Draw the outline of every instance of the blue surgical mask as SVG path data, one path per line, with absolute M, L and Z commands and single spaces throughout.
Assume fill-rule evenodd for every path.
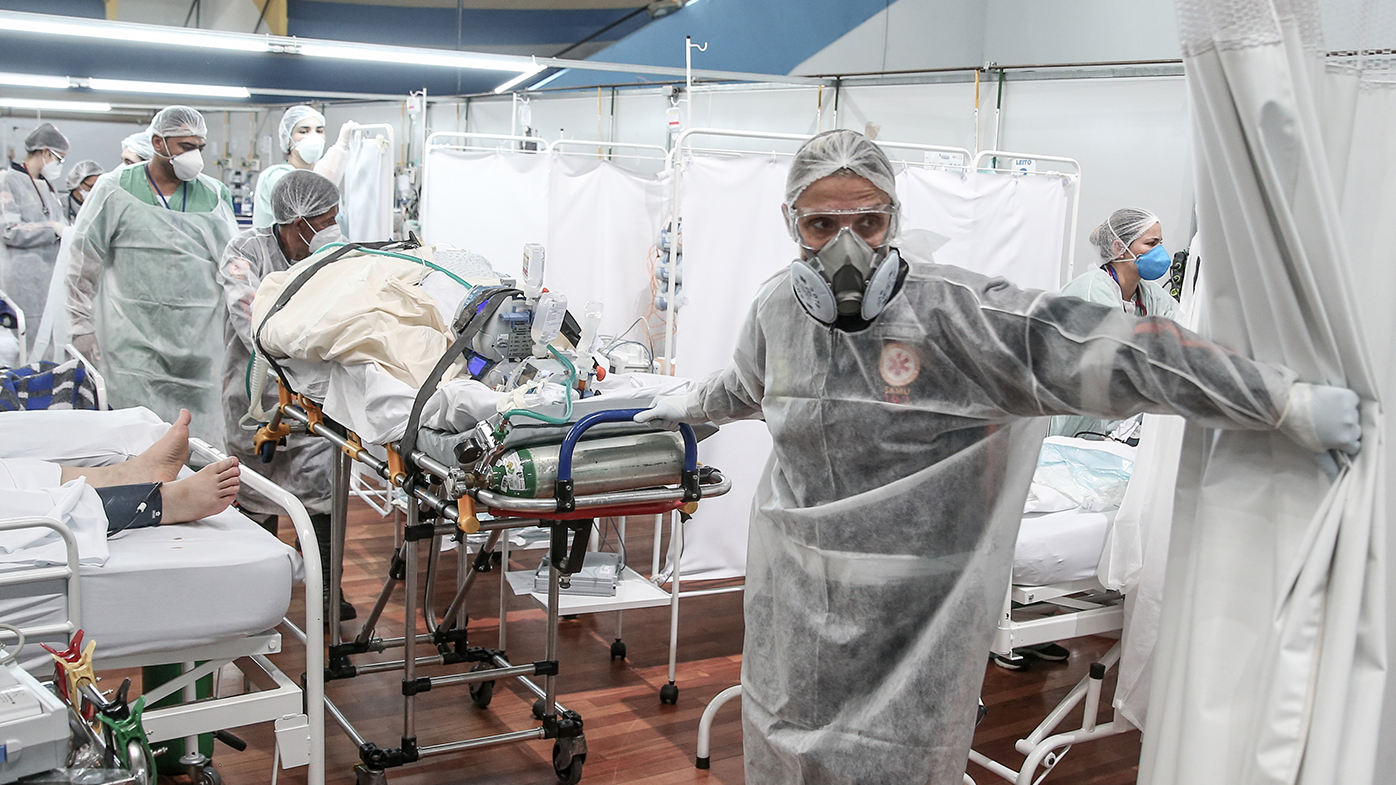
M 1172 257 L 1161 244 L 1154 247 L 1146 253 L 1134 259 L 1140 276 L 1144 280 L 1156 280 L 1166 275 L 1172 264 Z

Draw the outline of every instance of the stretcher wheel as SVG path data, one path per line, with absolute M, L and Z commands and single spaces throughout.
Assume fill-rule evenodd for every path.
M 534 701 L 532 708 L 532 714 L 535 719 L 542 720 L 545 715 L 545 701 L 541 698 Z
M 610 645 L 610 657 L 612 661 L 619 659 L 623 660 L 626 658 L 627 648 L 624 642 L 618 639 Z
M 676 685 L 671 682 L 660 689 L 660 699 L 662 704 L 667 705 L 676 705 L 678 698 L 679 690 Z
M 554 770 L 559 782 L 565 785 L 575 785 L 581 780 L 583 766 L 586 757 L 585 753 L 572 756 L 567 766 L 563 767 L 558 766 L 561 755 L 561 747 L 555 743 L 553 751 Z
M 276 449 L 276 442 L 272 440 L 263 443 L 258 451 L 258 455 L 261 462 L 265 464 L 269 464 L 273 461 Z
M 484 709 L 490 705 L 495 685 L 494 680 L 471 683 L 469 689 L 472 702 L 479 708 Z M 471 672 L 478 672 L 490 669 L 486 664 L 482 663 L 472 667 Z
M 154 762 L 145 746 L 137 739 L 130 739 L 126 745 L 128 768 L 136 785 L 156 785 L 156 771 Z
M 211 766 L 203 766 L 197 777 L 194 781 L 195 785 L 224 785 L 221 776 L 217 770 Z

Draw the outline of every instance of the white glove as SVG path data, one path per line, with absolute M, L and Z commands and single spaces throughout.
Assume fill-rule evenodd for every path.
M 1354 456 L 1361 450 L 1360 400 L 1357 394 L 1347 388 L 1296 383 L 1290 389 L 1288 403 L 1278 427 L 1281 432 L 1302 446 L 1314 452 L 1340 451 Z
M 689 415 L 686 395 L 668 395 L 659 397 L 651 408 L 641 412 L 634 416 L 633 421 L 640 424 L 650 423 L 667 430 L 677 430 L 681 423 L 692 419 Z
M 101 360 L 100 350 L 94 333 L 89 333 L 71 336 L 71 344 L 82 354 L 85 359 L 91 363 L 99 363 Z
M 358 125 L 355 121 L 349 120 L 343 123 L 340 128 L 336 144 L 340 146 L 347 147 L 354 130 Z

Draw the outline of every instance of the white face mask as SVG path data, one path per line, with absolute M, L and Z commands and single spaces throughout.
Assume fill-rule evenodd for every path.
M 51 184 L 58 181 L 61 176 L 62 170 L 62 161 L 53 161 L 46 164 L 41 168 L 40 177 Z
M 167 153 L 156 152 L 156 156 L 170 160 L 177 178 L 185 182 L 195 180 L 202 171 L 204 164 L 201 151 L 197 149 L 187 151 L 171 158 L 168 154 L 168 146 Z
M 331 223 L 327 228 L 317 231 L 308 241 L 298 227 L 298 234 L 302 240 L 307 242 L 310 254 L 313 254 L 330 244 L 344 241 L 338 223 Z M 313 229 L 307 220 L 305 223 L 307 227 Z
M 310 133 L 303 137 L 295 144 L 294 148 L 304 162 L 314 165 L 322 158 L 325 147 L 325 137 L 317 133 Z

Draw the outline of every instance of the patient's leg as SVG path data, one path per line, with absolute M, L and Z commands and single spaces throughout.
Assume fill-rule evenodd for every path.
M 189 424 L 192 416 L 187 410 L 181 410 L 180 415 L 164 436 L 138 456 L 122 463 L 110 466 L 96 467 L 78 467 L 62 466 L 62 483 L 84 476 L 89 485 L 100 487 L 174 481 L 188 457 Z

